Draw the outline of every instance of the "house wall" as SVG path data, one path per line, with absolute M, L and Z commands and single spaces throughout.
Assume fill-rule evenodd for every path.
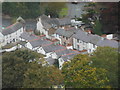
M 62 42 L 61 37 L 63 37 L 57 34 L 54 34 L 54 37 L 60 41 L 60 44 L 62 44 Z
M 67 46 L 69 44 L 73 45 L 72 44 L 73 42 L 72 41 L 72 37 L 68 38 L 68 37 L 61 36 L 61 44 Z
M 113 39 L 113 34 L 108 34 L 110 35 L 106 35 L 106 38 L 109 39 Z
M 45 55 L 46 55 L 46 53 L 42 47 L 41 47 L 37 49 L 37 52 L 42 54 Z
M 0 49 L 1 47 L 2 45 L 3 47 L 4 38 L 3 34 L 0 32 Z
M 2 45 L 3 46 L 7 45 L 6 44 L 15 42 L 19 40 L 21 34 L 23 33 L 24 29 L 23 27 L 21 28 L 15 32 L 4 36 L 4 39 Z
M 63 69 L 62 68 L 64 62 L 65 61 L 61 58 L 58 59 L 59 65 L 59 69 Z
M 30 43 L 29 41 L 25 46 L 29 49 L 33 50 L 33 48 L 31 44 Z
M 86 50 L 87 50 L 87 45 L 88 43 L 81 40 L 80 40 L 73 38 L 73 48 L 79 51 Z
M 90 43 L 88 43 L 87 46 L 87 52 L 90 53 L 94 52 L 96 50 L 97 46 L 97 45 Z
M 58 59 L 58 57 L 54 51 L 51 55 L 52 58 L 54 59 Z
M 45 34 L 45 30 L 41 22 L 41 18 L 39 18 L 37 22 L 37 30 L 41 33 Z
M 97 46 L 94 44 L 82 41 L 83 40 L 78 40 L 74 38 L 73 39 L 73 48 L 79 51 L 86 50 L 87 50 L 88 53 L 91 53 L 96 50 Z

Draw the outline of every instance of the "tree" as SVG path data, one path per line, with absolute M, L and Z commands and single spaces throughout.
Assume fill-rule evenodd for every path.
M 41 11 L 42 13 L 40 14 L 51 15 L 51 17 L 59 17 L 62 13 L 63 15 L 66 14 L 66 8 L 67 10 L 66 3 L 64 2 L 44 2 L 46 3 L 42 2 L 40 4 Z M 65 10 L 63 13 L 63 8 Z
M 89 17 L 87 18 L 91 18 L 95 20 L 93 21 L 99 20 L 100 24 L 101 22 L 102 28 L 102 32 L 108 34 L 114 33 L 118 33 L 118 3 L 116 2 L 108 2 L 110 3 L 106 2 L 107 3 L 103 2 L 105 3 L 101 2 L 97 3 L 98 2 L 94 3 L 93 2 L 91 3 L 91 2 L 84 6 L 85 7 L 84 10 L 88 13 L 85 15 Z
M 35 62 L 31 62 L 33 63 L 30 63 L 30 66 L 26 73 L 24 75 L 25 77 L 24 82 L 24 86 L 22 87 L 29 88 L 47 88 L 52 86 L 53 85 L 58 85 L 63 83 L 63 77 L 60 70 L 56 68 L 53 66 L 48 66 L 50 67 L 45 66 L 43 67 L 42 65 Z
M 109 47 L 98 47 L 96 51 L 94 52 L 92 57 L 90 59 L 94 62 L 91 64 L 93 67 L 106 69 L 108 71 L 107 74 L 108 77 L 110 81 L 109 83 L 114 89 L 114 87 L 118 87 L 118 54 L 117 49 Z
M 40 14 L 40 3 L 38 2 L 33 2 L 35 3 L 31 2 L 3 2 L 2 7 L 2 12 L 6 15 L 8 15 L 15 18 L 21 16 L 21 17 L 29 19 L 30 18 L 35 18 L 39 16 Z
M 21 49 L 22 50 L 17 50 L 13 52 L 7 52 L 3 53 L 3 58 L 2 56 L 3 61 L 2 66 L 2 72 L 3 78 L 2 76 L 3 84 L 2 82 L 3 88 L 19 88 L 23 86 L 24 74 L 29 67 L 28 66 L 28 61 L 31 60 L 37 59 L 41 57 L 41 58 L 44 56 L 37 53 L 27 50 Z
M 102 35 L 102 25 L 100 21 L 98 20 L 96 20 L 94 25 L 93 26 L 93 32 L 98 35 Z
M 109 81 L 107 77 L 106 74 L 107 71 L 105 69 L 92 67 L 89 65 L 90 61 L 88 55 L 82 55 L 80 54 L 76 56 L 69 62 L 67 62 L 63 65 L 62 72 L 64 76 L 64 80 L 65 84 L 67 87 L 78 88 L 104 88 L 109 86 L 107 84 Z

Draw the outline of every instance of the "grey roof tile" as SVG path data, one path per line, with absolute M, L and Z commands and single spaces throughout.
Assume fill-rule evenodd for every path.
M 52 45 L 49 45 L 42 48 L 46 51 L 44 52 L 48 52 L 46 53 L 51 52 L 58 50 L 65 49 L 65 47 L 58 45 L 50 44 Z
M 73 28 L 69 30 L 65 30 L 65 29 L 60 28 L 58 29 L 57 29 L 55 33 L 61 35 L 61 36 L 70 37 L 78 31 L 78 29 Z
M 65 56 L 61 56 L 61 58 L 65 61 L 67 61 L 71 59 L 76 55 L 78 54 L 76 53 L 74 54 L 67 55 Z
M 36 36 L 28 33 L 29 32 L 23 32 L 20 37 L 26 40 L 33 40 L 38 39 L 40 38 Z
M 63 19 L 58 19 L 60 25 L 70 25 L 71 23 L 71 19 L 69 18 L 61 18 Z
M 51 58 L 46 58 L 45 60 L 47 61 L 49 65 L 53 65 L 55 63 L 55 59 L 54 59 L 50 57 Z
M 89 42 L 90 40 L 90 39 L 86 33 L 87 32 L 81 31 L 83 30 L 78 30 L 78 31 L 73 37 L 77 39 L 79 39 L 85 42 Z
M 113 40 L 110 40 L 106 39 L 104 40 L 100 40 L 97 44 L 97 45 L 102 47 L 107 46 L 115 48 L 118 48 L 119 47 L 119 43 L 117 41 Z
M 43 40 L 39 39 L 40 40 L 35 40 L 30 42 L 30 44 L 31 44 L 33 48 L 40 46 L 42 46 L 52 44 L 52 42 L 47 40 Z
M 88 37 L 90 40 L 89 42 L 96 45 L 96 44 L 103 38 L 97 35 L 95 35 L 89 34 Z
M 77 52 L 69 49 L 65 49 L 58 52 L 55 52 L 58 57 L 63 56 L 61 55 L 65 55 L 75 53 L 79 53 Z
M 44 15 L 43 15 L 39 18 L 41 18 L 43 26 L 47 28 L 49 28 L 53 26 L 59 26 L 59 21 L 55 18 L 48 18 L 48 16 Z M 47 26 L 46 27 L 46 25 L 47 25 Z
M 2 33 L 3 35 L 7 35 L 15 32 L 21 28 L 22 26 L 23 28 L 23 24 L 19 22 L 16 22 L 16 23 L 4 29 L 2 29 Z

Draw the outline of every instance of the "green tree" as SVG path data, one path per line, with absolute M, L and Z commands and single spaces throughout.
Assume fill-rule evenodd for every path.
M 2 60 L 3 60 L 2 65 L 2 72 L 3 78 L 2 76 L 3 84 L 2 82 L 3 88 L 19 88 L 23 86 L 24 74 L 29 67 L 28 66 L 28 61 L 31 60 L 37 59 L 41 57 L 41 59 L 43 55 L 41 55 L 37 53 L 27 50 L 21 49 L 23 50 L 17 50 L 13 52 L 9 52 L 3 53 Z
M 6 15 L 8 15 L 15 18 L 21 16 L 21 17 L 29 19 L 30 18 L 35 18 L 39 16 L 40 14 L 40 3 L 38 2 L 33 2 L 35 3 L 31 2 L 3 2 L 2 7 L 2 12 Z
M 100 21 L 98 20 L 96 20 L 94 25 L 93 26 L 93 32 L 98 35 L 102 35 L 102 25 Z
M 45 15 L 51 15 L 51 17 L 59 17 L 61 15 L 61 12 L 63 15 L 66 13 L 66 9 L 67 9 L 67 7 L 65 2 L 45 2 L 46 3 L 42 2 L 40 3 L 40 7 L 42 14 L 45 14 Z M 63 9 L 64 8 L 64 10 Z M 66 8 L 66 9 L 65 9 Z M 64 12 L 63 12 L 64 11 Z
M 117 49 L 109 47 L 98 47 L 96 51 L 94 52 L 92 57 L 90 59 L 94 62 L 91 64 L 93 67 L 106 69 L 108 71 L 107 74 L 108 77 L 110 81 L 109 83 L 114 89 L 114 87 L 118 87 L 118 54 Z
M 64 80 L 65 84 L 67 87 L 78 88 L 104 88 L 109 86 L 107 84 L 109 81 L 107 77 L 106 74 L 107 71 L 105 69 L 92 67 L 88 64 L 90 63 L 89 56 L 87 55 L 82 55 L 80 54 L 76 56 L 69 62 L 67 62 L 63 65 L 62 72 L 64 76 Z
M 23 75 L 25 76 L 24 83 L 24 87 L 27 88 L 47 88 L 52 86 L 53 85 L 58 85 L 63 83 L 63 77 L 60 70 L 53 66 L 48 66 L 50 67 L 45 66 L 43 67 L 42 65 L 35 62 L 31 62 L 33 63 L 30 63 L 30 66 L 26 73 Z

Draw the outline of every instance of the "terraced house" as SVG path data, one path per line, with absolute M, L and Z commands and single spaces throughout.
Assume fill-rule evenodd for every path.
M 59 41 L 60 39 L 60 44 L 65 46 L 69 49 L 72 49 L 73 39 L 73 35 L 77 33 L 76 32 L 79 30 L 73 27 L 65 27 L 64 29 L 62 28 L 57 29 L 55 33 L 55 39 L 56 37 Z
M 19 39 L 19 38 L 21 34 L 22 34 L 25 29 L 25 24 L 24 26 L 25 22 L 21 17 L 19 17 L 16 22 L 16 23 L 13 24 L 9 26 L 4 29 L 2 29 L 2 31 L 0 33 L 1 37 L 2 35 L 1 46 L 4 46 L 10 43 L 12 43 L 20 40 Z
M 79 30 L 73 37 L 73 49 L 75 49 L 79 51 L 86 51 L 87 53 L 91 53 L 96 50 L 97 47 L 100 46 L 102 47 L 107 46 L 115 48 L 118 48 L 118 42 L 117 41 L 108 39 L 104 37 L 102 37 L 98 35 L 94 35 L 90 33 L 85 32 L 81 30 Z

